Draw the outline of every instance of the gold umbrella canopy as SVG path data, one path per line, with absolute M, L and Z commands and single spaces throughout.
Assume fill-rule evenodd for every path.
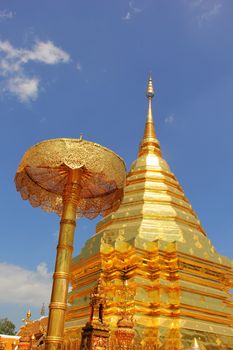
M 79 169 L 81 174 L 79 183 L 80 191 L 76 217 L 84 216 L 89 218 L 93 218 L 100 214 L 104 216 L 115 210 L 119 207 L 123 194 L 123 189 L 125 181 L 125 165 L 123 160 L 113 152 L 106 148 L 98 144 L 80 139 L 68 139 L 62 138 L 43 141 L 33 146 L 25 153 L 17 170 L 15 178 L 16 188 L 20 192 L 23 199 L 28 199 L 33 207 L 40 207 L 48 212 L 55 212 L 61 216 L 63 209 L 63 196 L 68 177 L 71 170 Z

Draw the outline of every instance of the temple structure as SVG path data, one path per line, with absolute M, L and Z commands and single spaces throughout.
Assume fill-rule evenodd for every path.
M 130 349 L 181 349 L 198 348 L 192 345 L 195 338 L 202 349 L 233 349 L 233 307 L 230 292 L 233 282 L 232 261 L 218 254 L 213 246 L 175 176 L 162 156 L 159 142 L 156 136 L 152 114 L 152 100 L 154 93 L 151 77 L 147 87 L 148 111 L 144 134 L 140 145 L 137 159 L 133 162 L 127 177 L 124 199 L 118 210 L 104 218 L 96 227 L 96 234 L 87 241 L 79 256 L 73 258 L 71 282 L 73 288 L 69 294 L 69 305 L 66 315 L 65 335 L 67 348 L 79 349 L 82 329 L 90 319 L 90 295 L 97 284 L 101 283 L 105 301 L 103 308 L 104 322 L 109 328 L 109 345 L 111 349 L 127 349 L 123 341 L 127 341 Z
M 15 336 L 0 334 L 0 350 L 16 350 L 17 347 L 19 342 L 19 336 Z
M 20 327 L 20 328 L 17 334 L 18 338 L 19 338 L 16 350 L 29 350 L 33 348 L 37 348 L 40 347 L 44 348 L 45 339 L 47 328 L 48 321 L 48 317 L 44 315 L 44 303 L 41 310 L 41 316 L 40 318 L 36 320 L 32 320 L 31 317 L 31 312 L 29 309 L 28 311 L 25 318 L 21 319 L 24 325 Z
M 73 259 L 71 277 L 72 289 L 69 294 L 69 304 L 66 314 L 64 350 L 161 350 L 200 349 L 213 350 L 218 349 L 233 350 L 233 306 L 230 291 L 233 285 L 233 262 L 217 253 L 202 226 L 176 178 L 163 158 L 155 131 L 152 113 L 152 101 L 154 94 L 151 77 L 147 87 L 148 111 L 144 134 L 140 145 L 137 159 L 133 162 L 127 177 L 124 198 L 118 210 L 107 216 L 97 225 L 95 235 L 88 240 L 78 256 Z M 33 347 L 44 347 L 47 319 L 43 318 L 32 323 L 29 319 L 19 332 L 20 338 L 19 348 L 27 350 Z

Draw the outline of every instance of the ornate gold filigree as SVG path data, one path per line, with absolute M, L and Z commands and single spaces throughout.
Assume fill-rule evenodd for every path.
M 84 216 L 89 218 L 93 218 L 99 214 L 104 216 L 112 211 L 117 209 L 123 194 L 123 189 L 125 178 L 125 168 L 122 159 L 114 153 L 106 148 L 94 143 L 78 139 L 56 139 L 41 142 L 35 145 L 27 151 L 22 159 L 17 171 L 15 178 L 16 188 L 20 192 L 23 199 L 28 199 L 33 207 L 40 207 L 46 211 L 50 212 L 54 211 L 61 216 L 63 208 L 63 197 L 69 174 L 71 169 L 80 169 L 81 174 L 79 186 L 80 186 L 80 193 L 77 208 L 77 217 Z

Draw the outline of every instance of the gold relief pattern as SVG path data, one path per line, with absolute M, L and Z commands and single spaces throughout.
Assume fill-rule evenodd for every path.
M 159 321 L 154 328 L 159 335 L 163 327 L 159 326 L 161 316 L 170 318 L 175 316 L 181 319 L 196 319 L 199 325 L 204 321 L 212 327 L 209 331 L 216 332 L 215 325 L 225 325 L 226 329 L 230 329 L 232 322 L 229 317 L 232 313 L 232 304 L 226 307 L 229 295 L 219 295 L 223 284 L 227 292 L 230 288 L 229 281 L 233 279 L 231 270 L 223 266 L 211 264 L 199 258 L 194 261 L 192 257 L 177 251 L 175 244 L 172 252 L 171 247 L 167 246 L 168 252 L 158 249 L 155 253 L 139 250 L 135 247 L 123 252 L 114 250 L 109 254 L 101 253 L 101 262 L 102 270 L 101 277 L 104 282 L 104 294 L 107 300 L 105 310 L 106 322 L 117 328 L 117 321 L 125 313 L 134 316 L 134 330 L 138 331 L 137 322 L 144 326 L 140 330 L 140 345 L 136 339 L 134 346 L 141 350 L 150 346 L 151 349 L 158 348 L 158 344 L 151 344 L 149 339 L 146 343 L 146 337 L 141 335 L 145 333 L 153 319 Z M 171 344 L 175 350 L 180 337 L 176 337 L 176 344 L 168 341 L 170 334 L 177 334 L 177 330 L 166 334 L 167 350 Z M 128 291 L 122 281 L 124 274 L 127 279 Z M 81 280 L 88 279 L 88 275 L 78 275 Z M 159 340 L 163 345 L 165 340 L 164 336 L 160 336 Z M 192 331 L 195 336 L 195 328 L 191 327 Z M 212 348 L 205 345 L 207 350 L 212 350 Z M 179 340 L 183 343 L 186 338 Z M 94 273 L 89 270 L 89 274 Z M 217 311 L 221 309 L 222 313 Z
M 193 248 L 191 248 L 190 247 L 189 252 L 192 256 L 194 253 L 194 252 Z
M 143 333 L 143 335 L 141 341 L 141 350 L 156 350 L 160 349 L 161 343 L 159 338 L 159 332 L 158 328 L 156 329 L 152 328 L 150 329 L 146 329 Z
M 184 349 L 184 348 L 181 341 L 181 336 L 180 331 L 178 328 L 174 328 L 172 325 L 171 329 L 168 330 L 163 341 L 163 345 L 159 348 L 162 350 L 180 350 Z
M 135 333 L 133 329 L 132 330 L 132 325 L 128 326 L 128 323 L 131 323 L 130 320 L 126 319 L 124 319 L 124 323 L 126 324 L 119 326 L 118 324 L 118 328 L 115 332 L 116 340 L 116 348 L 119 350 L 130 350 L 133 348 L 134 344 L 134 339 Z
M 197 240 L 195 243 L 195 246 L 200 249 L 201 247 L 202 249 L 202 247 L 201 243 Z
M 203 321 L 213 325 L 212 331 L 214 331 L 216 322 L 222 325 L 223 321 L 229 328 L 232 322 L 227 320 L 232 309 L 232 305 L 222 313 L 222 316 L 216 316 L 217 313 L 216 304 L 212 303 L 213 298 L 217 298 L 219 309 L 224 304 L 228 297 L 218 297 L 219 287 L 227 283 L 233 277 L 229 270 L 227 274 L 223 272 L 223 268 L 218 265 L 210 267 L 208 263 L 200 259 L 194 262 L 192 257 L 189 258 L 176 250 L 176 246 L 173 244 L 173 252 L 170 246 L 167 246 L 168 252 L 157 250 L 153 254 L 146 251 L 138 250 L 134 247 L 125 252 L 121 252 L 114 250 L 109 254 L 101 254 L 102 273 L 101 277 L 105 282 L 104 291 L 107 301 L 105 312 L 107 322 L 114 316 L 118 319 L 125 313 L 134 316 L 135 330 L 137 331 L 137 322 L 143 325 L 145 333 L 150 323 L 150 316 L 159 321 L 161 316 L 168 317 L 192 318 L 196 317 L 198 324 Z M 122 282 L 122 275 L 127 276 L 127 282 L 128 288 L 132 289 L 129 293 Z M 145 341 L 139 344 L 137 339 L 137 348 L 147 347 L 146 337 L 140 339 Z M 186 294 L 193 300 L 195 306 L 190 309 L 189 303 L 189 299 L 183 299 Z M 209 294 L 203 289 L 203 285 L 209 288 Z M 166 338 L 168 343 L 168 335 L 175 333 L 174 329 L 172 333 L 167 332 Z M 161 328 L 158 323 L 156 327 L 157 334 Z M 160 336 L 160 341 L 162 345 L 165 338 Z M 207 314 L 206 304 L 207 302 L 209 310 Z M 191 283 L 183 284 L 190 279 Z M 224 314 L 226 319 L 220 319 Z M 159 347 L 156 343 L 151 345 Z M 213 285 L 216 289 L 214 293 Z M 210 309 L 213 308 L 212 315 Z M 83 279 L 84 275 L 79 277 Z M 112 325 L 116 324 L 111 322 Z
M 93 349 L 96 350 L 107 350 L 108 348 L 108 339 L 104 338 L 100 336 L 94 336 L 93 339 Z

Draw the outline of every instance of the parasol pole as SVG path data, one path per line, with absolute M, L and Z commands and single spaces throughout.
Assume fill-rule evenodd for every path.
M 74 236 L 76 225 L 76 218 L 78 202 L 80 197 L 80 185 L 81 169 L 70 169 L 66 186 L 65 187 L 63 195 L 63 210 L 60 225 L 59 239 L 57 249 L 55 269 L 53 276 L 53 283 L 51 297 L 51 301 L 49 307 L 49 313 L 47 335 L 45 342 L 47 350 L 55 350 L 60 349 L 63 342 L 64 332 L 65 313 L 67 306 L 67 299 L 70 274 L 70 268 L 72 256 Z

